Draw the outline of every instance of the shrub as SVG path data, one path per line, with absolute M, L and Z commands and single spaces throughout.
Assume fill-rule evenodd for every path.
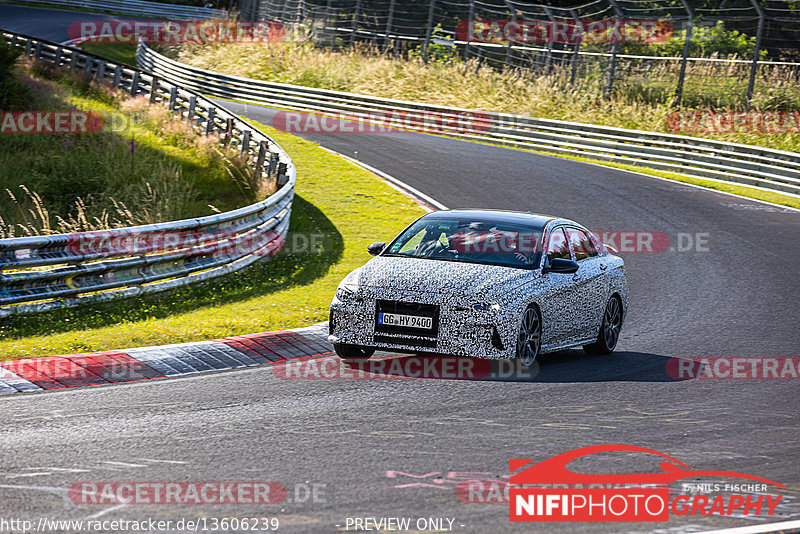
M 0 109 L 5 110 L 15 110 L 24 109 L 30 103 L 31 97 L 30 90 L 17 80 L 15 69 L 16 61 L 22 53 L 22 51 L 8 44 L 4 39 L 0 38 Z

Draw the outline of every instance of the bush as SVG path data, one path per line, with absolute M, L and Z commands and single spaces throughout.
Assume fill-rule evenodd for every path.
M 15 68 L 16 61 L 23 52 L 19 49 L 11 46 L 4 39 L 0 38 L 0 110 L 17 110 L 26 108 L 29 104 L 31 100 L 31 94 L 29 89 L 18 81 L 16 77 Z
M 726 29 L 724 21 L 719 20 L 712 26 L 693 27 L 689 50 L 689 57 L 729 57 L 752 58 L 755 48 L 756 39 L 738 31 Z M 622 44 L 619 48 L 619 53 L 635 55 L 649 55 L 661 57 L 677 57 L 682 56 L 686 34 L 686 30 L 676 30 L 668 40 L 662 43 L 652 43 L 648 44 L 628 43 Z M 609 46 L 592 44 L 581 47 L 587 51 L 602 52 Z M 759 56 L 765 58 L 768 51 L 762 49 Z

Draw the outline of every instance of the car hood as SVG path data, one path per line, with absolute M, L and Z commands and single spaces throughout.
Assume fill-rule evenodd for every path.
M 394 290 L 427 292 L 485 299 L 499 296 L 537 277 L 538 271 L 499 266 L 405 257 L 385 257 L 379 256 L 371 260 L 359 270 L 358 280 L 359 286 Z

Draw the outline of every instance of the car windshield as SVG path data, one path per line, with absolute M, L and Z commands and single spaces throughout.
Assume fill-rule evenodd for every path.
M 541 237 L 541 228 L 497 221 L 475 220 L 456 218 L 425 217 L 415 222 L 393 241 L 382 255 L 391 256 L 409 257 L 504 266 L 519 268 L 535 268 L 539 261 L 539 245 Z

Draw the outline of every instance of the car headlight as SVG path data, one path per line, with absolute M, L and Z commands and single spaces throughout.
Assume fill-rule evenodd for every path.
M 357 293 L 359 288 L 358 279 L 358 272 L 352 272 L 341 282 L 336 291 L 336 296 L 338 299 L 343 301 L 352 299 Z
M 500 305 L 496 303 L 492 304 L 486 303 L 477 303 L 472 306 L 473 310 L 480 312 L 497 311 L 501 309 Z
M 357 286 L 345 286 L 343 285 L 336 289 L 336 296 L 339 300 L 344 301 L 352 299 L 355 295 L 357 291 Z

